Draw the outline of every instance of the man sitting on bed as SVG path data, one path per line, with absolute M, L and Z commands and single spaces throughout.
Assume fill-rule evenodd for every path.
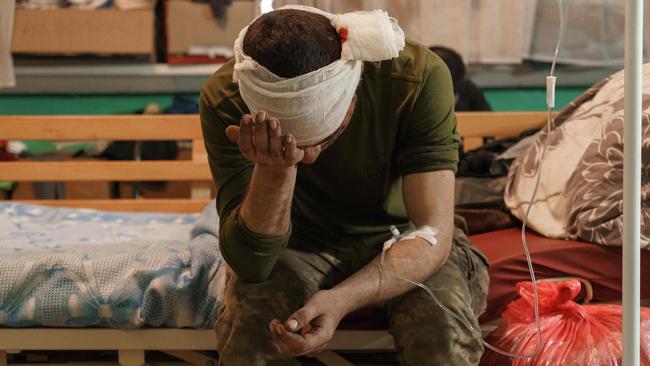
M 488 281 L 486 260 L 470 244 L 462 231 L 454 228 L 453 192 L 458 146 L 451 77 L 445 64 L 425 47 L 405 41 L 400 27 L 383 12 L 352 13 L 335 16 L 309 7 L 293 7 L 264 14 L 242 31 L 235 45 L 235 59 L 222 66 L 204 85 L 200 101 L 202 127 L 211 168 L 218 189 L 217 204 L 220 217 L 220 249 L 230 268 L 226 282 L 224 303 L 215 325 L 221 365 L 284 365 L 298 362 L 292 357 L 317 354 L 327 346 L 343 316 L 373 304 L 387 311 L 389 333 L 393 335 L 403 365 L 477 365 L 483 346 L 470 330 L 439 308 L 426 293 L 393 275 L 426 283 L 446 306 L 478 328 L 477 316 L 484 310 Z M 383 243 L 391 238 L 390 225 L 409 231 L 409 220 L 417 229 L 386 251 L 384 270 L 379 267 Z

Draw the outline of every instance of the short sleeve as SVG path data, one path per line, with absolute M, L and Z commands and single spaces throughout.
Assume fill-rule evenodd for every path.
M 431 53 L 427 55 L 428 59 L 426 64 L 425 73 L 420 89 L 415 98 L 409 119 L 404 141 L 400 144 L 398 152 L 398 163 L 400 174 L 405 175 L 423 172 L 446 170 L 456 172 L 458 163 L 458 153 L 460 138 L 457 132 L 454 108 L 454 98 L 451 75 L 447 67 L 438 57 Z
M 229 140 L 224 131 L 229 124 L 237 124 L 243 114 L 237 114 L 226 109 L 221 109 L 217 111 L 210 105 L 208 93 L 204 90 L 201 94 L 199 105 L 201 124 L 205 146 L 208 156 L 208 161 L 217 190 L 217 207 L 220 217 L 224 217 L 243 200 L 251 178 L 253 169 L 253 164 L 242 156 L 237 145 Z

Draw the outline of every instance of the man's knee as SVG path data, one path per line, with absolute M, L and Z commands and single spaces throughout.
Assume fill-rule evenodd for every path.
M 487 304 L 487 295 L 489 288 L 488 262 L 486 257 L 475 247 L 471 243 L 464 233 L 456 236 L 454 245 L 455 249 L 455 256 L 452 262 L 460 271 L 466 275 L 469 294 L 472 301 L 472 307 L 476 316 L 480 315 L 485 311 Z
M 485 294 L 473 287 L 481 288 L 483 284 L 476 284 L 474 276 L 482 275 L 484 268 L 477 266 L 473 271 L 470 264 L 466 262 L 469 258 L 464 250 L 455 245 L 449 260 L 440 270 L 424 283 L 431 289 L 442 304 L 474 328 L 470 329 L 436 304 L 424 290 L 417 288 L 399 298 L 393 300 L 391 307 L 390 330 L 395 338 L 400 357 L 404 365 L 469 365 L 478 364 L 483 351 L 483 345 L 473 332 L 480 331 L 476 311 L 484 302 Z
M 313 274 L 313 269 L 308 266 L 300 253 L 287 248 L 279 258 L 270 276 L 266 281 L 253 283 L 240 281 L 234 271 L 229 271 L 226 283 L 226 301 L 229 299 L 239 304 L 253 304 L 257 310 L 268 308 L 282 310 L 295 306 L 301 306 L 311 294 L 317 291 L 320 281 L 317 274 Z
M 271 275 L 267 281 L 256 283 L 247 283 L 239 280 L 232 270 L 228 270 L 225 288 L 224 301 L 215 325 L 215 329 L 217 337 L 217 347 L 222 357 L 231 362 L 246 362 L 251 365 L 264 364 L 272 358 L 276 351 L 271 341 L 271 336 L 268 325 L 272 319 L 284 320 L 303 305 L 311 294 L 318 290 L 317 276 L 313 274 L 299 254 L 287 248 L 280 257 Z

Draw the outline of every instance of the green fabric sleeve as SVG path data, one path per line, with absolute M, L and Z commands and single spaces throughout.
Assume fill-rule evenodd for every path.
M 276 236 L 263 235 L 250 231 L 240 219 L 239 214 L 239 207 L 230 211 L 226 217 L 220 223 L 219 245 L 221 253 L 228 264 L 243 282 L 261 282 L 266 280 L 270 275 L 280 254 L 287 246 L 289 239 L 291 227 L 286 235 Z
M 239 218 L 239 207 L 245 196 L 251 180 L 254 164 L 244 158 L 241 154 L 237 145 L 228 140 L 225 130 L 228 125 L 238 125 L 243 113 L 247 113 L 241 106 L 226 98 L 219 99 L 218 108 L 213 107 L 215 98 L 207 88 L 203 88 L 199 103 L 202 130 L 212 175 L 217 188 L 217 208 L 220 219 L 220 248 L 225 260 L 243 281 L 257 282 L 266 280 L 270 274 L 278 257 L 287 244 L 290 236 L 290 231 L 284 236 L 265 236 L 250 231 Z
M 427 66 L 421 88 L 414 102 L 404 143 L 399 147 L 398 154 L 399 171 L 401 175 L 432 171 L 448 170 L 457 172 L 458 152 L 460 138 L 456 131 L 456 119 L 454 111 L 454 97 L 451 76 L 447 67 L 442 61 L 435 61 L 438 57 L 431 53 L 427 57 Z

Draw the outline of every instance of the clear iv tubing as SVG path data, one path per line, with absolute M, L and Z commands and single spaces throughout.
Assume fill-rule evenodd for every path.
M 541 179 L 541 171 L 545 156 L 549 143 L 552 124 L 552 109 L 554 106 L 555 84 L 554 80 L 550 87 L 547 85 L 547 102 L 548 106 L 547 127 L 547 134 L 542 153 L 538 165 L 534 190 L 523 219 L 521 239 L 527 261 L 534 292 L 534 310 L 538 339 L 538 343 L 535 351 L 530 354 L 519 354 L 513 353 L 503 350 L 491 345 L 483 339 L 481 333 L 465 318 L 455 313 L 444 305 L 440 301 L 429 287 L 419 282 L 404 278 L 391 272 L 392 276 L 416 286 L 422 288 L 435 302 L 442 309 L 449 315 L 467 327 L 481 342 L 486 348 L 503 355 L 514 358 L 530 358 L 534 357 L 540 353 L 542 348 L 543 343 L 539 315 L 539 302 L 536 277 L 534 271 L 530 254 L 526 240 L 526 230 L 528 218 L 536 198 L 538 192 Z M 549 78 L 555 78 L 555 68 L 562 40 L 563 40 L 565 29 L 565 20 L 563 6 L 563 0 L 557 0 L 559 9 L 560 19 L 560 31 L 554 55 Z M 381 266 L 382 274 L 384 271 L 384 262 L 386 250 L 381 253 Z M 552 103 L 548 96 L 552 92 Z M 391 231 L 398 230 L 392 227 Z

